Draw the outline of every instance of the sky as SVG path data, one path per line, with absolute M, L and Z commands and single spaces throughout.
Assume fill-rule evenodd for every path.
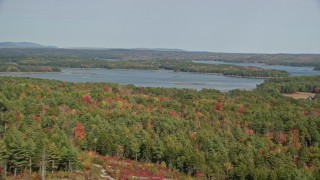
M 117 48 L 177 48 L 186 50 L 220 52 L 259 53 L 320 53 L 320 0 L 89 0 L 0 0 L 0 41 L 27 42 L 33 42 L 48 45 L 54 45 L 60 47 L 94 47 Z

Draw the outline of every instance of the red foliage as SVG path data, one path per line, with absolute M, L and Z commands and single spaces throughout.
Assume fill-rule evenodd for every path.
M 90 95 L 84 95 L 82 98 L 83 101 L 89 103 L 93 100 L 92 99 Z
M 280 132 L 275 136 L 275 140 L 283 145 L 285 145 L 287 141 L 287 134 L 282 132 Z
M 222 104 L 215 104 L 214 107 L 215 110 L 220 111 L 222 110 L 223 106 Z
M 42 113 L 45 114 L 49 108 L 49 106 L 45 105 L 43 105 L 42 108 Z
M 177 112 L 176 111 L 172 111 L 171 113 L 170 111 L 170 115 L 174 117 L 174 118 L 178 118 L 179 116 Z
M 195 176 L 197 179 L 203 179 L 205 176 L 206 175 L 202 172 L 200 172 L 198 171 Z
M 34 120 L 36 123 L 40 123 L 41 121 L 41 119 L 40 115 L 36 115 L 34 118 Z
M 79 140 L 83 141 L 86 137 L 85 127 L 80 123 L 78 123 L 80 122 L 76 123 L 74 130 L 74 134 L 76 139 Z
M 138 162 L 126 159 L 122 159 L 113 157 L 105 157 L 99 156 L 104 162 L 106 169 L 107 173 L 111 175 L 112 177 L 116 177 L 116 172 L 120 172 L 117 175 L 118 179 L 157 179 L 161 180 L 162 179 L 166 179 L 172 176 L 173 174 L 174 179 L 182 179 L 177 177 L 179 176 L 179 175 L 171 171 L 167 168 L 163 167 L 159 164 L 151 165 L 151 167 L 149 163 Z
M 110 92 L 111 91 L 110 87 L 106 86 L 103 88 L 104 93 L 105 92 Z

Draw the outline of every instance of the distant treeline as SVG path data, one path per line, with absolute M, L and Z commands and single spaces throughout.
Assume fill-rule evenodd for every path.
M 4 61 L 11 64 L 13 62 L 26 67 L 30 66 L 35 67 L 43 66 L 48 67 L 58 67 L 81 68 L 96 68 L 119 69 L 140 69 L 155 70 L 162 69 L 178 71 L 186 72 L 207 73 L 216 73 L 225 75 L 229 76 L 246 77 L 284 77 L 289 75 L 286 71 L 274 70 L 270 70 L 253 67 L 246 67 L 231 65 L 223 65 L 203 64 L 195 63 L 188 61 L 159 60 L 155 61 L 147 60 L 132 60 L 128 61 L 120 60 L 116 61 L 104 60 L 91 59 L 81 58 L 73 58 L 63 57 L 59 58 L 51 57 L 27 57 L 23 58 L 14 58 L 9 60 L 12 62 Z
M 172 70 L 177 71 L 187 72 L 208 73 L 219 73 L 227 76 L 248 77 L 283 77 L 288 76 L 288 72 L 279 70 L 273 70 L 263 69 L 255 67 L 246 67 L 231 65 L 222 65 L 204 64 L 188 62 L 171 62 L 167 61 L 167 62 L 160 64 L 160 68 Z
M 287 76 L 286 72 L 274 70 L 263 70 L 256 68 L 247 68 L 235 66 L 209 65 L 197 65 L 191 62 L 197 60 L 236 62 L 265 63 L 272 65 L 307 66 L 314 66 L 316 71 L 320 69 L 320 55 L 314 54 L 248 54 L 226 53 L 195 52 L 181 51 L 166 51 L 144 50 L 113 49 L 105 50 L 87 50 L 65 49 L 0 49 L 0 63 L 15 63 L 19 65 L 32 66 L 66 67 L 75 68 L 93 68 L 124 69 L 157 69 L 161 68 L 166 69 L 171 69 L 177 71 L 191 72 L 208 73 L 219 73 L 230 76 L 251 77 L 274 77 Z
M 65 57 L 93 59 L 102 60 L 106 59 L 125 60 L 167 60 L 188 61 L 199 60 L 237 62 L 264 63 L 272 65 L 280 65 L 303 66 L 320 66 L 320 54 L 261 54 L 239 53 L 223 53 L 201 52 L 179 51 L 167 51 L 145 50 L 123 49 L 92 50 L 68 49 L 0 49 L 0 59 L 9 58 L 41 57 L 45 57 L 46 58 L 51 57 L 58 58 Z
M 59 72 L 62 70 L 58 67 L 48 66 L 37 66 L 25 65 L 7 64 L 0 64 L 0 72 Z
M 284 93 L 305 92 L 320 93 L 320 76 L 302 76 L 300 77 L 289 77 L 285 78 L 269 79 L 259 86 L 258 88 L 266 90 L 276 91 L 279 92 Z

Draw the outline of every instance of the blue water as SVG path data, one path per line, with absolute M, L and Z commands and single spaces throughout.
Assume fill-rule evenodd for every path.
M 218 61 L 192 61 L 197 63 L 212 64 L 225 64 L 242 66 L 246 67 L 251 66 L 257 67 L 265 69 L 270 69 L 283 70 L 289 72 L 291 76 L 299 76 L 316 75 L 320 75 L 320 71 L 315 71 L 314 72 L 313 67 L 299 67 L 291 66 L 273 65 L 267 65 L 263 63 L 238 63 Z
M 226 91 L 234 89 L 254 89 L 256 85 L 261 83 L 265 80 L 261 79 L 237 78 L 232 77 L 228 77 L 220 75 L 206 74 L 202 74 L 182 72 L 176 72 L 165 70 L 135 70 L 103 69 L 74 69 L 69 68 L 65 69 L 62 69 L 62 72 L 54 73 L 0 73 L 0 76 L 10 76 L 27 77 L 47 79 L 52 79 L 64 81 L 69 82 L 112 82 L 122 84 L 132 84 L 137 86 L 150 87 L 163 87 L 186 88 L 196 89 L 199 90 L 204 88 L 211 89 L 217 89 L 222 91 Z
M 76 69 L 66 68 L 61 70 L 63 72 L 51 73 L 0 73 L 0 76 L 8 76 L 27 77 L 59 80 L 69 82 L 112 82 L 122 84 L 132 84 L 137 86 L 150 87 L 163 87 L 186 88 L 195 89 L 199 90 L 204 88 L 209 89 L 215 89 L 223 91 L 228 91 L 234 89 L 254 89 L 256 85 L 261 83 L 265 80 L 263 79 L 241 78 L 229 77 L 213 74 L 202 74 L 182 72 L 176 72 L 165 70 L 141 70 L 101 69 Z M 254 66 L 266 69 L 275 69 L 288 71 L 292 76 L 311 75 L 320 75 L 320 71 L 314 71 L 312 67 L 303 67 L 281 66 L 272 66 L 259 63 L 229 63 L 218 61 L 197 61 L 198 63 L 215 64 L 232 64 L 242 66 Z

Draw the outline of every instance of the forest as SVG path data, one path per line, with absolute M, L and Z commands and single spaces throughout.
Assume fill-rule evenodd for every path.
M 164 88 L 148 88 L 105 83 L 70 83 L 58 81 L 26 78 L 0 77 L 0 157 L 1 177 L 38 177 L 46 171 L 49 177 L 60 175 L 66 178 L 77 175 L 89 178 L 95 177 L 94 173 L 87 173 L 93 163 L 103 167 L 107 174 L 117 179 L 132 179 L 137 176 L 149 177 L 153 175 L 159 178 L 184 179 L 320 179 L 320 107 L 319 88 L 320 76 L 309 77 L 291 77 L 270 79 L 253 90 L 233 90 L 225 93 L 215 90 L 204 89 L 200 91 L 186 89 Z M 280 94 L 295 91 L 313 92 L 318 94 L 311 100 L 296 100 Z M 140 174 L 129 175 L 128 170 L 140 166 Z
M 35 66 L 27 65 L 9 64 L 0 64 L 0 72 L 59 72 L 62 70 L 58 67 L 50 66 Z
M 302 66 L 311 66 L 318 67 L 314 69 L 319 70 L 320 64 L 320 54 L 275 54 L 243 53 L 224 53 L 204 52 L 182 51 L 178 51 L 143 49 L 99 49 L 49 49 L 0 49 L 0 59 L 12 61 L 28 57 L 39 58 L 54 58 L 58 59 L 64 57 L 79 59 L 110 60 L 123 60 L 127 61 L 134 60 L 150 60 L 155 61 L 159 60 L 182 61 L 192 61 L 199 60 L 216 61 L 237 62 L 264 63 L 270 65 L 279 65 Z
M 310 77 L 300 76 L 302 77 L 297 77 L 293 78 L 289 77 L 289 78 L 269 79 L 267 80 L 262 84 L 257 87 L 263 89 L 268 89 L 279 92 L 284 93 L 304 92 L 319 93 L 320 93 L 320 76 L 308 76 Z

